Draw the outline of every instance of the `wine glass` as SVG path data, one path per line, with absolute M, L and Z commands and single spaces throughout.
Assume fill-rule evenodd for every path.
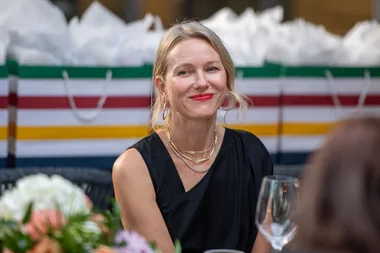
M 275 252 L 281 252 L 282 248 L 294 237 L 297 227 L 294 221 L 297 211 L 297 206 L 300 184 L 297 178 L 285 176 L 265 176 L 262 182 L 257 204 L 255 221 L 259 230 L 270 243 Z

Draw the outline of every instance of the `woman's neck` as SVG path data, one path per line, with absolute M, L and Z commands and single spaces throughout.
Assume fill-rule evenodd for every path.
M 215 117 L 207 119 L 202 120 L 198 119 L 194 120 L 190 119 L 185 119 L 182 117 L 173 117 L 168 129 L 170 134 L 171 141 L 178 147 L 184 150 L 191 151 L 200 151 L 205 150 L 209 148 L 213 145 L 215 135 L 216 125 L 216 115 Z

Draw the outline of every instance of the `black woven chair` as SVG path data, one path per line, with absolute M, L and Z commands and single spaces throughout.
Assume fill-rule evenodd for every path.
M 304 171 L 304 166 L 300 165 L 285 165 L 287 166 L 279 165 L 275 165 L 274 168 L 274 173 L 275 175 L 290 176 L 300 178 L 302 177 L 303 169 Z
M 112 175 L 110 171 L 102 170 L 91 168 L 68 168 L 46 167 L 38 167 L 34 168 L 1 169 L 0 170 L 0 197 L 8 189 L 13 188 L 18 180 L 25 176 L 41 173 L 50 176 L 54 174 L 60 175 L 83 189 L 86 194 L 92 201 L 95 208 L 102 211 L 107 210 L 110 206 L 110 199 L 114 197 L 114 193 L 112 181 Z

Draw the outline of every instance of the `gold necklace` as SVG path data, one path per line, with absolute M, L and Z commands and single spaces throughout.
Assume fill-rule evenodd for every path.
M 196 160 L 182 153 L 180 150 L 174 143 L 171 139 L 170 132 L 167 130 L 165 131 L 168 139 L 168 142 L 172 149 L 177 153 L 181 155 L 181 157 L 195 164 L 200 164 L 210 159 L 213 155 L 215 153 L 217 141 L 218 141 L 218 137 L 216 131 L 214 131 L 214 141 L 210 148 L 209 149 L 211 150 L 209 155 L 208 156 L 208 157 Z
M 178 150 L 179 151 L 182 153 L 186 153 L 192 155 L 199 154 L 203 154 L 208 152 L 215 146 L 213 145 L 212 145 L 208 148 L 204 150 L 198 151 L 188 151 L 183 149 L 179 147 L 177 147 L 174 145 Z M 217 138 L 216 130 L 214 130 L 214 145 L 215 143 L 215 138 Z M 169 135 L 170 137 L 170 132 Z
M 192 170 L 195 172 L 202 173 L 207 171 L 211 168 L 209 168 L 202 170 L 196 170 L 187 162 L 190 161 L 195 164 L 199 164 L 203 163 L 211 158 L 214 154 L 217 148 L 218 137 L 215 129 L 214 134 L 214 141 L 212 145 L 208 150 L 212 150 L 211 151 L 208 157 L 201 159 L 195 160 L 181 153 L 179 149 L 173 142 L 171 139 L 170 133 L 168 129 L 165 129 L 165 131 L 168 141 L 170 147 L 176 155 L 179 158 Z M 188 151 L 191 152 L 197 152 L 195 151 Z
M 177 146 L 178 150 L 179 150 L 183 153 L 186 153 L 192 155 L 199 154 L 203 154 L 209 152 L 213 147 L 213 145 L 210 146 L 210 147 L 204 150 L 200 151 L 188 151 L 178 147 Z
M 170 144 L 172 149 L 173 149 L 178 153 L 184 158 L 187 160 L 188 160 L 195 164 L 200 164 L 210 159 L 215 151 L 218 138 L 216 131 L 214 131 L 214 141 L 210 148 L 207 149 L 211 150 L 211 151 L 208 157 L 201 159 L 196 160 L 189 157 L 181 152 L 180 148 L 177 147 L 171 139 L 171 137 L 170 133 L 167 128 L 165 131 L 165 132 L 168 139 L 168 143 Z M 190 152 L 197 152 L 195 151 L 187 151 Z

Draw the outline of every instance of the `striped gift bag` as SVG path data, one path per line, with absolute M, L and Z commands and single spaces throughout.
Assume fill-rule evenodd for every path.
M 281 139 L 281 154 L 280 163 L 287 164 L 304 164 L 309 154 L 318 148 L 328 132 L 339 121 L 349 116 L 365 114 L 374 115 L 380 115 L 380 68 L 342 68 L 336 67 L 332 68 L 316 67 L 287 67 L 285 71 L 286 78 L 283 83 L 282 110 Z
M 9 151 L 13 161 L 12 165 L 17 167 L 40 166 L 80 166 L 110 169 L 117 156 L 122 153 L 125 149 L 150 132 L 149 123 L 152 83 L 150 78 L 152 69 L 148 66 L 131 68 L 73 67 L 15 66 L 9 71 L 14 75 L 12 84 L 11 103 L 15 109 L 11 116 L 11 131 L 12 147 Z
M 0 168 L 2 168 L 6 167 L 6 162 L 8 146 L 8 96 L 9 92 L 8 77 L 8 69 L 6 65 L 2 65 L 1 67 L 0 65 Z
M 219 118 L 219 122 L 223 122 L 227 123 L 227 127 L 241 129 L 251 132 L 258 136 L 271 154 L 273 162 L 277 164 L 279 147 L 279 127 L 280 123 L 279 119 L 280 89 L 280 80 L 281 68 L 279 65 L 269 64 L 263 67 L 259 67 L 255 68 L 249 67 L 244 68 L 240 67 L 236 69 L 236 77 L 235 81 L 236 89 L 241 93 L 247 96 L 251 102 L 247 111 L 245 114 L 238 114 L 238 109 L 234 109 L 228 112 L 225 118 L 223 112 Z

